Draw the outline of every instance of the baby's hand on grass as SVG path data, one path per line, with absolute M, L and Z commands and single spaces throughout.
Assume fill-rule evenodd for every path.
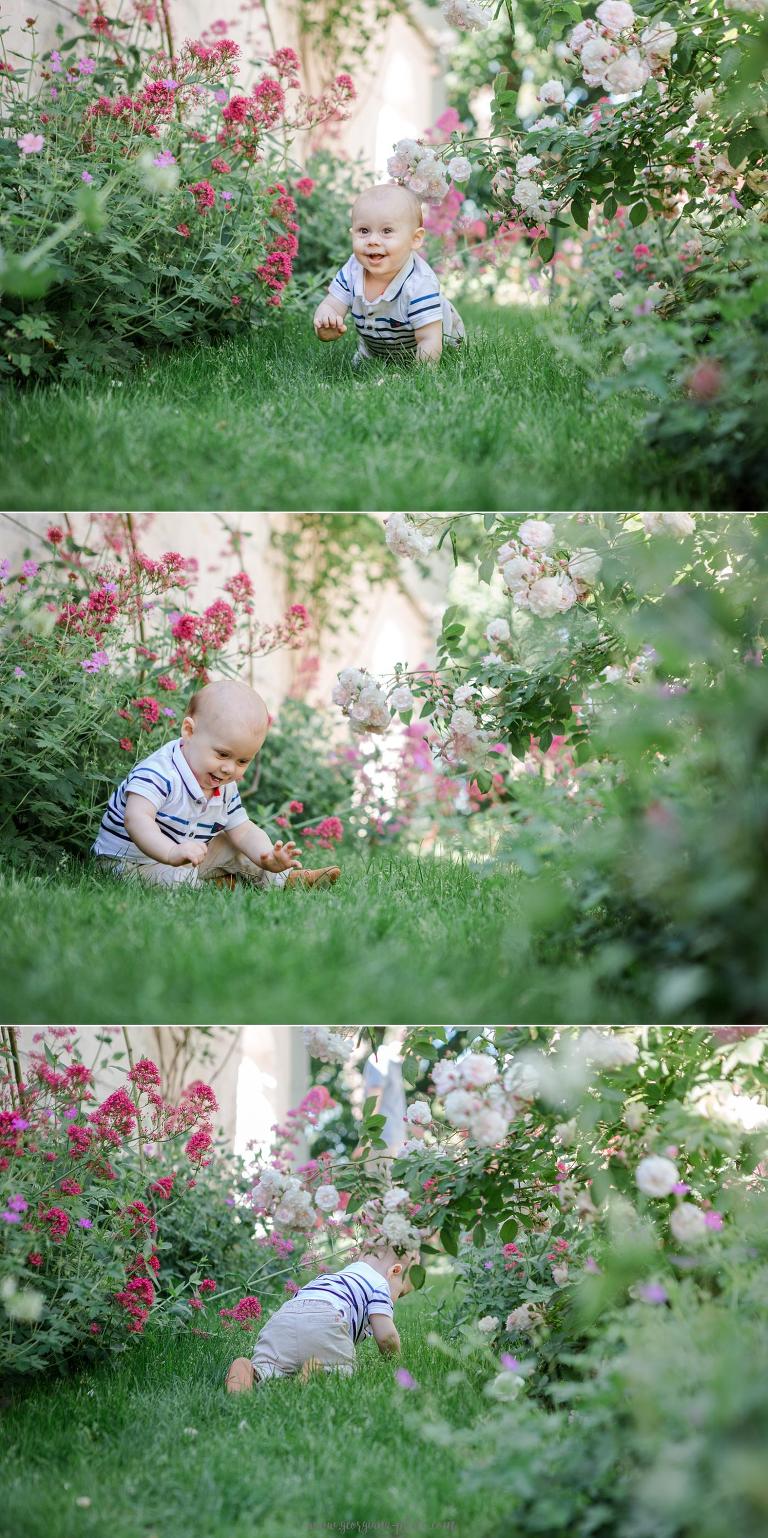
M 208 846 L 206 842 L 187 839 L 179 843 L 169 861 L 173 865 L 181 865 L 187 863 L 197 866 L 202 862 L 207 852 Z
M 325 341 L 338 339 L 347 329 L 342 315 L 329 305 L 321 304 L 316 311 L 314 318 L 314 327 L 318 338 Z
M 273 873 L 278 873 L 295 868 L 300 868 L 301 862 L 298 856 L 297 847 L 293 841 L 289 841 L 284 844 L 277 840 L 271 854 L 264 854 L 260 856 L 259 863 L 262 868 Z

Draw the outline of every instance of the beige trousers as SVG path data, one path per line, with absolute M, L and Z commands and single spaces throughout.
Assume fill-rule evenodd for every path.
M 265 871 L 241 851 L 236 850 L 225 832 L 219 832 L 209 841 L 205 857 L 198 866 L 189 865 L 173 866 L 154 860 L 142 861 L 114 856 L 96 855 L 96 860 L 102 869 L 108 869 L 118 878 L 139 879 L 145 883 L 167 886 L 185 885 L 195 886 L 221 873 L 234 874 L 258 886 L 265 888 L 271 885 L 284 886 L 288 872 L 274 873 Z
M 259 1379 L 288 1376 L 298 1371 L 306 1360 L 315 1357 L 328 1372 L 336 1370 L 350 1376 L 356 1367 L 355 1348 L 350 1336 L 348 1323 L 343 1313 L 333 1302 L 320 1299 L 297 1297 L 284 1304 L 268 1321 L 259 1334 L 251 1360 Z

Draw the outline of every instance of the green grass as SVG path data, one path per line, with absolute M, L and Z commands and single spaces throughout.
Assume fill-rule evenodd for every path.
M 639 392 L 598 402 L 583 375 L 548 339 L 546 311 L 487 307 L 465 310 L 470 340 L 459 355 L 447 354 L 437 370 L 373 365 L 358 377 L 350 369 L 351 339 L 328 345 L 317 343 L 308 322 L 297 316 L 244 338 L 205 348 L 191 344 L 120 377 L 35 389 L 5 401 L 0 435 L 3 469 L 2 507 L 20 510 L 184 509 L 409 510 L 575 510 L 706 507 L 707 489 L 689 466 L 681 466 L 677 485 L 660 484 L 653 458 L 643 446 L 641 426 L 647 403 Z
M 249 1395 L 226 1396 L 222 1378 L 232 1356 L 251 1351 L 254 1336 L 215 1329 L 212 1339 L 156 1333 L 133 1342 L 127 1355 L 64 1379 L 53 1377 L 28 1385 L 5 1403 L 0 1443 L 5 1470 L 0 1531 L 9 1538 L 245 1538 L 305 1538 L 311 1535 L 364 1531 L 363 1524 L 385 1524 L 368 1532 L 405 1537 L 495 1538 L 506 1532 L 503 1492 L 465 1491 L 457 1451 L 420 1438 L 415 1427 L 426 1394 L 443 1421 L 460 1428 L 491 1408 L 481 1389 L 490 1372 L 480 1357 L 470 1361 L 460 1382 L 450 1381 L 454 1362 L 427 1344 L 427 1333 L 435 1327 L 435 1299 L 429 1281 L 424 1292 L 399 1302 L 395 1314 L 404 1347 L 400 1361 L 420 1383 L 419 1391 L 403 1391 L 394 1382 L 395 1361 L 381 1357 L 370 1340 L 358 1348 L 358 1370 L 351 1380 L 318 1374 L 305 1386 L 293 1378 L 266 1384 Z M 77 1507 L 76 1497 L 90 1498 L 90 1508 Z
M 339 883 L 333 889 L 280 891 L 198 889 L 172 891 L 139 887 L 86 871 L 78 876 L 0 874 L 0 961 L 4 1020 L 15 1023 L 291 1023 L 578 1023 L 603 1018 L 617 1023 L 652 1019 L 649 999 L 603 994 L 588 966 L 567 949 L 556 964 L 535 958 L 529 924 L 530 897 L 523 879 L 507 872 L 490 873 L 446 860 L 380 856 L 369 863 L 347 856 Z

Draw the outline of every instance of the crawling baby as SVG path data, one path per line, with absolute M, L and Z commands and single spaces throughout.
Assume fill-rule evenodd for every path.
M 345 318 L 349 312 L 357 332 L 357 351 L 352 363 L 357 366 L 370 357 L 413 358 L 429 362 L 439 361 L 444 344 L 458 346 L 465 337 L 464 324 L 451 302 L 441 294 L 439 279 L 418 253 L 425 237 L 420 201 L 412 191 L 394 183 L 374 186 L 360 195 L 353 204 L 351 229 L 353 254 L 339 271 L 313 316 L 315 331 L 320 341 L 334 341 L 347 331 Z

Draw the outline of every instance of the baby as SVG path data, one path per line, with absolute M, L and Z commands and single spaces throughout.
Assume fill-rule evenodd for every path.
M 407 1270 L 420 1258 L 417 1250 L 401 1255 L 391 1249 L 364 1252 L 360 1260 L 333 1274 L 323 1274 L 308 1283 L 270 1318 L 258 1336 L 252 1358 L 238 1357 L 232 1363 L 225 1378 L 228 1392 L 250 1391 L 256 1382 L 299 1373 L 305 1381 L 314 1368 L 351 1375 L 356 1365 L 355 1345 L 361 1338 L 373 1336 L 382 1355 L 399 1353 L 400 1338 L 393 1319 L 393 1303 L 413 1288 Z
M 269 717 L 264 700 L 244 683 L 229 681 L 209 683 L 192 696 L 180 734 L 136 765 L 111 796 L 91 852 L 112 873 L 161 885 L 190 884 L 213 878 L 220 884 L 232 886 L 239 879 L 259 886 L 332 884 L 340 874 L 338 866 L 303 871 L 294 842 L 272 844 L 265 832 L 252 823 L 239 797 L 238 784 L 268 735 Z
M 458 346 L 465 336 L 464 324 L 452 304 L 441 295 L 439 281 L 430 267 L 417 253 L 425 237 L 421 205 L 414 192 L 393 183 L 376 186 L 361 194 L 353 205 L 351 230 L 354 253 L 340 270 L 314 314 L 315 332 L 321 341 L 333 341 L 346 331 L 345 317 L 349 310 L 357 332 L 358 349 L 353 361 L 355 367 L 370 357 L 412 358 L 435 363 L 441 356 L 443 343 Z

